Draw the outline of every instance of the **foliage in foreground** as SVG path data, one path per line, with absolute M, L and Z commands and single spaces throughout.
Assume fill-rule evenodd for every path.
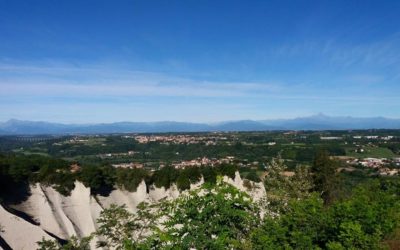
M 217 181 L 217 185 L 211 186 L 207 184 L 197 191 L 192 191 L 174 201 L 163 201 L 155 207 L 142 204 L 137 213 L 131 214 L 122 207 L 113 206 L 103 211 L 98 222 L 100 227 L 96 235 L 106 240 L 100 243 L 120 249 L 243 249 L 385 249 L 385 242 L 390 242 L 389 237 L 400 227 L 400 179 L 372 180 L 359 186 L 345 199 L 337 200 L 327 205 L 317 191 L 301 198 L 288 198 L 285 210 L 281 208 L 279 216 L 261 212 L 269 208 L 260 203 L 254 203 L 248 195 L 227 184 Z
M 90 250 L 90 241 L 92 240 L 92 236 L 81 238 L 83 239 L 79 239 L 75 236 L 72 236 L 69 240 L 67 244 L 61 246 L 56 242 L 55 241 L 42 239 L 42 241 L 38 242 L 39 247 L 38 250 Z
M 193 248 L 198 249 L 216 249 L 231 248 L 235 249 L 240 247 L 246 237 L 259 221 L 259 212 L 257 207 L 251 200 L 249 196 L 230 185 L 220 182 L 216 186 L 203 188 L 205 189 L 192 191 L 188 194 L 184 195 L 176 200 L 163 204 L 162 211 L 162 215 L 166 220 L 163 224 L 164 230 L 161 230 L 159 235 L 160 243 L 166 247 L 176 249 L 180 248 L 187 249 Z
M 268 169 L 268 176 L 265 181 L 267 197 L 256 203 L 248 195 L 225 183 L 214 169 L 205 168 L 200 172 L 180 172 L 194 181 L 202 174 L 206 182 L 200 189 L 189 191 L 173 201 L 163 201 L 151 206 L 145 203 L 140 204 L 137 211 L 133 214 L 129 212 L 123 207 L 114 205 L 102 212 L 98 222 L 99 229 L 92 237 L 96 236 L 98 246 L 115 249 L 271 249 L 382 249 L 399 241 L 397 237 L 400 226 L 400 178 L 370 178 L 353 188 L 345 196 L 340 196 L 341 184 L 337 170 L 337 163 L 322 151 L 315 159 L 312 168 L 298 166 L 293 176 L 284 175 L 286 167 L 282 161 L 278 159 L 271 162 Z M 173 169 L 166 168 L 153 179 L 155 186 L 170 185 L 171 181 L 178 178 L 180 187 L 188 186 Z M 45 241 L 40 242 L 42 249 L 85 249 L 90 239 L 85 238 L 80 241 L 74 238 L 66 246 L 58 246 L 55 242 Z M 218 170 L 226 174 L 235 170 L 231 168 Z

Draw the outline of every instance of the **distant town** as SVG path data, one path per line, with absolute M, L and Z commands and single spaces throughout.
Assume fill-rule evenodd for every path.
M 233 164 L 243 169 L 256 169 L 260 174 L 267 169 L 268 162 L 279 155 L 293 171 L 297 165 L 311 164 L 316 151 L 320 149 L 327 150 L 332 157 L 342 163 L 339 171 L 352 172 L 363 171 L 373 175 L 390 176 L 399 175 L 400 163 L 400 130 L 360 130 L 358 131 L 285 131 L 263 132 L 228 132 L 194 133 L 124 134 L 104 135 L 48 136 L 1 136 L 3 150 L 10 150 L 16 153 L 45 155 L 63 158 L 81 164 L 90 163 L 109 164 L 116 168 L 142 168 L 150 170 L 154 170 L 169 166 L 179 169 L 204 166 L 215 166 L 223 164 Z

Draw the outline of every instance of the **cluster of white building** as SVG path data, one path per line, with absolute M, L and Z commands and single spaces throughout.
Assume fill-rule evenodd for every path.
M 344 139 L 342 137 L 328 136 L 321 136 L 320 139 L 323 140 L 339 140 Z
M 141 163 L 138 163 L 133 162 L 129 163 L 125 163 L 117 164 L 112 164 L 113 167 L 118 168 L 122 168 L 137 169 L 142 168 L 145 166 Z
M 388 158 L 366 158 L 362 159 L 357 159 L 349 160 L 346 162 L 352 165 L 360 165 L 364 167 L 369 168 L 376 169 L 379 174 L 379 175 L 388 176 L 398 175 L 400 173 L 400 169 L 398 168 L 388 168 L 389 164 L 393 163 L 397 166 L 400 166 L 400 158 L 386 159 Z
M 379 139 L 389 141 L 387 140 L 391 140 L 395 137 L 390 135 L 386 136 L 370 135 L 366 136 L 362 136 L 358 135 L 359 136 L 353 136 L 353 139 L 370 139 L 375 140 Z
M 137 153 L 139 152 L 133 151 L 129 151 L 125 153 L 111 153 L 99 154 L 98 157 L 103 158 L 119 157 L 122 156 L 132 156 Z
M 227 156 L 227 157 L 219 159 L 210 159 L 206 157 L 194 159 L 192 160 L 184 161 L 173 163 L 171 165 L 178 169 L 189 167 L 211 166 L 214 166 L 219 165 L 225 163 L 233 163 L 234 159 L 235 159 L 234 156 Z
M 387 159 L 385 158 L 363 158 L 365 159 L 358 160 L 358 163 L 363 166 L 365 167 L 372 168 L 379 168 L 386 164 L 387 163 Z
M 216 141 L 221 140 L 227 140 L 227 138 L 225 137 L 221 137 L 217 136 L 213 137 L 207 136 L 202 136 L 180 135 L 168 135 L 164 136 L 160 135 L 139 135 L 134 137 L 134 139 L 140 143 L 159 142 L 165 144 L 193 144 L 204 143 L 207 145 L 216 145 Z

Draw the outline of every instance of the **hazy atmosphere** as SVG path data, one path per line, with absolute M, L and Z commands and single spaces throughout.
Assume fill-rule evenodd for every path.
M 227 1 L 151 1 L 27 1 L 23 2 L 0 0 L 0 122 L 11 118 L 68 123 L 88 123 L 126 121 L 163 121 L 213 122 L 228 120 L 252 119 L 256 120 L 307 116 L 322 112 L 329 115 L 364 117 L 381 116 L 399 119 L 400 63 L 399 1 L 364 1 L 360 2 L 338 1 L 256 1 L 249 2 Z
M 400 250 L 400 0 L 313 0 L 180 0 L 22 0 L 0 0 L 0 250 L 40 250 L 173 250 L 180 249 L 249 250 L 310 249 L 333 250 Z

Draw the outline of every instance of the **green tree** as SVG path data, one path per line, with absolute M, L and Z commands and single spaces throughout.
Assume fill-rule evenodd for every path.
M 101 166 L 103 167 L 95 166 L 84 166 L 79 174 L 78 179 L 87 187 L 91 187 L 91 192 L 95 194 L 104 192 L 108 192 L 113 189 L 115 182 L 115 169 L 110 166 Z
M 121 168 L 116 170 L 116 183 L 119 188 L 124 189 L 125 189 L 131 192 L 135 192 L 140 183 L 144 180 L 145 180 L 148 175 L 147 171 L 143 169 L 123 169 Z
M 330 158 L 329 154 L 325 151 L 319 151 L 316 155 L 312 166 L 314 189 L 315 191 L 319 192 L 325 203 L 328 204 L 332 202 L 338 195 L 339 189 L 339 182 L 340 180 L 337 171 L 338 166 L 338 162 Z
M 155 172 L 153 176 L 153 181 L 156 187 L 160 188 L 163 187 L 167 189 L 168 188 L 175 182 L 179 175 L 178 170 L 171 166 L 166 166 Z
M 177 187 L 180 191 L 186 190 L 190 189 L 190 180 L 188 175 L 184 171 L 180 171 L 180 173 L 176 181 Z
M 302 200 L 291 199 L 289 202 L 286 210 L 282 211 L 280 215 L 276 217 L 266 216 L 264 220 L 260 226 L 254 229 L 250 236 L 252 249 L 314 249 L 319 247 L 318 243 L 325 237 L 324 232 L 325 232 L 324 227 L 327 222 L 326 214 L 323 211 L 323 201 L 316 195 L 314 195 Z
M 298 199 L 302 199 L 310 196 L 310 193 L 313 187 L 313 183 L 312 176 L 310 172 L 310 167 L 304 165 L 300 165 L 295 168 L 295 174 L 291 177 L 289 177 L 289 184 L 288 182 L 289 189 L 289 193 L 292 198 Z
M 202 168 L 202 175 L 204 179 L 204 182 L 212 184 L 215 184 L 217 179 L 217 174 L 214 168 L 209 166 L 207 166 Z
M 353 189 L 353 193 L 344 200 L 337 200 L 330 204 L 326 205 L 317 192 L 304 199 L 291 199 L 284 210 L 280 212 L 279 216 L 266 216 L 260 227 L 256 227 L 250 235 L 251 243 L 251 248 L 256 249 L 385 249 L 385 239 L 400 228 L 400 195 L 392 183 L 387 190 L 387 184 L 383 185 L 377 181 L 370 181 Z
M 229 248 L 238 249 L 244 247 L 248 233 L 252 228 L 256 226 L 260 218 L 257 207 L 253 204 L 249 196 L 230 185 L 218 181 L 218 184 L 212 188 L 192 191 L 188 194 L 181 197 L 163 206 L 162 214 L 167 219 L 163 224 L 165 230 L 160 233 L 161 243 L 167 245 L 173 249 L 188 249 L 192 248 L 201 249 L 224 249 Z
M 102 211 L 97 221 L 98 225 L 98 228 L 95 234 L 105 240 L 97 242 L 99 247 L 108 247 L 118 249 L 124 249 L 129 246 L 135 249 L 143 243 L 146 238 L 150 242 L 149 236 L 155 231 L 157 231 L 156 222 L 159 217 L 155 206 L 151 206 L 146 203 L 140 203 L 137 208 L 137 210 L 134 214 L 127 211 L 124 206 L 118 206 L 114 204 L 109 208 Z
M 340 232 L 338 236 L 338 240 L 342 246 L 346 249 L 379 249 L 379 243 L 381 236 L 377 231 L 374 235 L 369 235 L 362 229 L 362 225 L 356 221 L 349 221 L 341 223 L 340 228 Z
M 282 159 L 279 157 L 274 159 L 268 164 L 267 175 L 265 179 L 264 183 L 266 190 L 267 195 L 267 199 L 264 203 L 265 208 L 269 213 L 274 214 L 279 214 L 282 210 L 286 209 L 288 202 L 292 199 L 302 199 L 308 197 L 313 186 L 310 172 L 308 166 L 300 166 L 296 167 L 295 172 L 293 176 L 286 176 L 283 174 L 287 169 L 287 167 Z
M 238 170 L 238 167 L 234 165 L 230 164 L 227 164 L 225 163 L 220 165 L 215 167 L 215 168 L 219 175 L 226 176 L 233 179 L 234 178 L 235 178 L 236 171 Z
M 261 180 L 256 171 L 254 170 L 250 170 L 246 176 L 244 177 L 247 179 L 254 182 L 260 182 Z

